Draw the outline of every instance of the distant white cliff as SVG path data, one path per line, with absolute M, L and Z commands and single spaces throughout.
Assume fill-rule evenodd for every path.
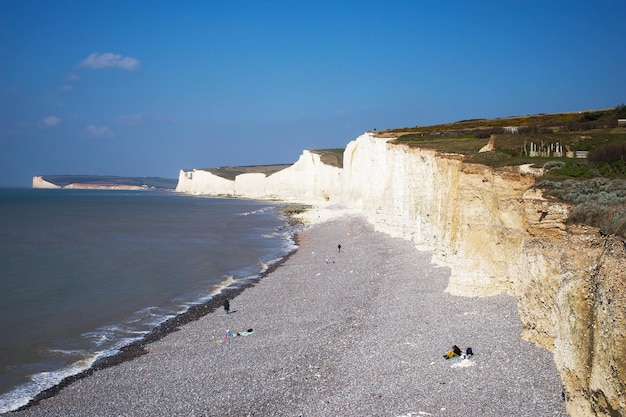
M 227 180 L 203 170 L 181 171 L 177 191 L 193 194 L 235 196 L 259 199 L 277 199 L 310 203 L 337 203 L 364 214 L 380 231 L 410 240 L 420 249 L 433 251 L 434 261 L 451 267 L 451 276 L 447 291 L 460 296 L 487 296 L 504 292 L 516 297 L 525 338 L 553 352 L 556 364 L 565 388 L 568 412 L 573 416 L 620 416 L 626 409 L 626 269 L 625 244 L 618 238 L 600 235 L 596 229 L 565 224 L 571 206 L 544 199 L 540 191 L 531 187 L 536 182 L 533 173 L 523 167 L 494 168 L 463 162 L 463 157 L 395 143 L 368 133 L 349 143 L 344 152 L 343 169 L 323 164 L 317 154 L 305 150 L 295 165 L 271 175 L 242 173 L 233 180 Z
M 319 154 L 305 150 L 296 163 L 289 167 L 268 176 L 261 173 L 248 173 L 237 175 L 234 180 L 225 179 L 206 170 L 181 170 L 176 191 L 197 195 L 228 196 L 234 196 L 259 199 L 277 199 L 293 201 L 339 201 L 341 197 L 341 168 L 333 167 L 322 163 Z
M 36 188 L 51 189 L 61 188 L 61 187 L 57 185 L 44 180 L 42 176 L 34 176 L 32 180 L 32 188 Z
M 105 183 L 75 182 L 64 185 L 59 185 L 48 181 L 41 176 L 34 176 L 32 180 L 32 188 L 43 189 L 87 189 L 110 190 L 143 190 L 148 189 L 148 187 L 121 183 Z

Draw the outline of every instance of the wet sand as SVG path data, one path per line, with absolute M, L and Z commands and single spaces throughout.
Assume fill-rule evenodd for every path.
M 419 416 L 566 416 L 560 383 L 551 353 L 521 339 L 521 327 L 514 298 L 503 295 L 486 298 L 454 297 L 444 292 L 450 270 L 431 264 L 431 253 L 416 251 L 412 243 L 376 232 L 363 218 L 346 216 L 312 226 L 298 235 L 299 250 L 268 275 L 231 299 L 231 314 L 209 305 L 206 314 L 156 338 L 130 359 L 80 378 L 31 408 L 8 415 L 23 416 Z M 442 356 L 454 344 L 472 347 L 475 355 L 465 362 L 460 359 L 445 360 Z M 239 332 L 252 328 L 252 335 L 223 339 L 226 331 Z

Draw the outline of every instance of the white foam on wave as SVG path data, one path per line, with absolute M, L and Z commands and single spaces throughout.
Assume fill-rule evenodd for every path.
M 176 315 L 171 313 L 167 314 L 164 309 L 149 307 L 140 311 L 128 320 L 129 325 L 114 325 L 104 326 L 92 332 L 88 332 L 81 334 L 85 338 L 90 339 L 97 351 L 90 353 L 83 350 L 59 349 L 49 349 L 51 353 L 69 356 L 82 356 L 84 357 L 59 370 L 42 372 L 32 375 L 30 381 L 18 386 L 10 392 L 0 395 L 0 414 L 16 410 L 21 407 L 26 405 L 40 393 L 61 383 L 64 379 L 80 373 L 90 368 L 97 360 L 112 356 L 119 353 L 120 349 L 142 338 L 159 324 Z M 137 329 L 137 324 L 142 325 L 146 330 Z
M 101 351 L 93 356 L 82 359 L 63 369 L 52 372 L 43 372 L 32 375 L 29 382 L 22 384 L 10 392 L 0 395 L 0 414 L 16 410 L 25 405 L 37 395 L 43 391 L 53 387 L 58 384 L 66 378 L 77 374 L 91 367 L 95 361 L 101 357 Z
M 143 330 L 133 327 L 122 325 L 108 325 L 100 328 L 92 332 L 87 332 L 82 334 L 83 337 L 89 339 L 98 347 L 115 351 L 126 344 L 128 340 L 132 341 L 140 339 L 150 331 L 148 330 Z M 108 343 L 112 343 L 112 346 L 104 346 Z
M 148 333 L 169 319 L 186 312 L 191 306 L 204 303 L 215 297 L 227 288 L 236 288 L 248 282 L 259 278 L 273 265 L 281 261 L 286 256 L 296 250 L 298 246 L 293 239 L 293 234 L 285 229 L 279 229 L 271 234 L 263 235 L 264 238 L 280 238 L 287 242 L 279 256 L 270 260 L 265 261 L 259 260 L 259 272 L 241 277 L 233 275 L 225 276 L 221 282 L 211 287 L 205 295 L 192 302 L 181 303 L 177 311 L 169 310 L 158 307 L 147 307 L 137 312 L 127 319 L 125 324 L 111 325 L 102 327 L 94 331 L 81 334 L 85 338 L 90 339 L 94 346 L 98 351 L 85 358 L 81 359 L 62 369 L 49 372 L 43 372 L 32 375 L 30 381 L 19 386 L 10 392 L 0 395 L 0 414 L 13 411 L 27 404 L 40 393 L 59 384 L 66 378 L 77 374 L 90 368 L 97 360 L 117 354 L 121 348 L 141 339 Z M 89 354 L 85 351 L 75 350 L 53 349 L 52 353 L 70 356 L 83 356 Z M 242 216 L 262 213 L 274 208 L 269 207 L 239 214 Z
M 137 312 L 126 321 L 131 326 L 126 331 L 132 334 L 144 334 L 149 331 L 150 331 L 168 319 L 173 317 L 181 312 L 180 310 L 175 310 L 167 308 L 151 306 L 140 310 Z M 146 330 L 132 330 L 132 328 L 136 328 L 137 326 L 141 326 Z
M 77 350 L 57 349 L 49 349 L 49 352 L 63 355 L 72 356 L 73 356 L 83 355 L 87 353 L 83 350 Z
M 259 209 L 248 212 L 240 213 L 237 215 L 241 216 L 245 216 L 257 214 L 261 214 L 274 209 L 274 207 L 268 206 L 269 207 L 264 207 Z
M 56 364 L 61 358 L 66 365 L 61 369 L 41 372 L 31 376 L 29 381 L 0 396 L 0 413 L 4 413 L 24 406 L 40 393 L 59 384 L 66 378 L 77 374 L 91 367 L 95 361 L 117 354 L 121 348 L 142 338 L 166 321 L 188 311 L 191 306 L 207 302 L 227 288 L 235 288 L 258 278 L 272 265 L 297 248 L 293 240 L 293 229 L 287 225 L 274 228 L 273 232 L 263 234 L 263 238 L 282 239 L 278 253 L 271 254 L 278 257 L 269 261 L 261 262 L 259 273 L 253 266 L 241 271 L 241 278 L 234 275 L 227 276 L 218 284 L 194 301 L 190 302 L 186 299 L 174 299 L 168 309 L 157 307 L 143 308 L 124 320 L 121 324 L 106 326 L 81 334 L 85 341 L 89 341 L 84 350 L 56 348 L 50 351 L 55 357 Z M 254 210 L 239 214 L 239 216 L 263 216 L 276 213 L 276 206 L 258 207 Z
M 208 290 L 206 294 L 202 296 L 197 300 L 186 304 L 186 310 L 190 307 L 194 305 L 202 304 L 210 300 L 219 294 L 227 288 L 231 288 L 235 287 L 242 282 L 242 279 L 239 279 L 232 275 L 228 275 L 219 283 L 214 285 Z

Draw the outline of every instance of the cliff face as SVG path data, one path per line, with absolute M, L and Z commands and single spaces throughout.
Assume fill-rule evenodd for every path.
M 180 171 L 178 183 L 175 191 L 196 195 L 223 195 L 234 196 L 234 182 L 215 175 L 207 171 L 198 169 L 194 169 L 193 171 Z
M 501 292 L 515 285 L 511 277 L 513 272 L 510 257 L 520 257 L 523 225 L 521 193 L 534 181 L 532 176 L 523 175 L 517 170 L 494 172 L 487 167 L 476 165 L 464 165 L 458 155 L 439 155 L 429 149 L 413 149 L 400 145 L 389 145 L 383 140 L 364 135 L 347 146 L 344 164 L 344 194 L 347 204 L 355 203 L 381 231 L 413 240 L 419 248 L 434 250 L 436 259 L 452 268 L 452 275 L 448 290 L 454 294 L 484 296 Z M 503 254 L 503 247 L 515 248 L 513 253 Z
M 518 167 L 497 170 L 480 165 L 464 164 L 459 156 L 439 154 L 431 150 L 388 144 L 386 140 L 366 134 L 346 146 L 343 170 L 323 165 L 315 155 L 305 152 L 296 164 L 267 178 L 236 178 L 232 194 L 260 198 L 274 197 L 296 200 L 336 201 L 362 212 L 381 231 L 413 241 L 418 248 L 433 251 L 434 260 L 452 268 L 448 291 L 459 296 L 488 296 L 504 291 L 516 297 L 525 337 L 552 352 L 563 383 L 569 413 L 574 416 L 622 416 L 626 408 L 626 245 L 620 239 L 600 236 L 596 229 L 564 225 L 570 206 L 544 199 L 539 191 L 530 188 L 534 183 L 534 176 Z M 214 188 L 192 188 L 196 193 L 219 194 Z M 179 191 L 186 191 L 183 181 Z
M 463 164 L 457 156 L 438 154 L 434 151 L 387 144 L 385 140 L 363 135 L 346 147 L 344 165 L 344 203 L 359 207 L 381 231 L 412 240 L 418 247 L 433 250 L 435 259 L 449 266 L 452 273 L 447 291 L 461 296 L 486 296 L 499 292 L 507 292 L 517 298 L 525 338 L 552 351 L 564 385 L 569 413 L 574 416 L 607 415 L 625 415 L 626 403 L 626 245 L 621 239 L 603 237 L 593 228 L 565 226 L 569 205 L 544 199 L 539 190 L 529 189 L 534 183 L 534 176 L 517 167 L 496 170 L 480 165 Z
M 43 179 L 43 177 L 39 176 L 34 176 L 32 180 L 32 188 L 43 188 L 47 189 L 54 188 L 52 189 L 60 188 L 62 188 L 61 187 L 55 184 L 49 182 Z
M 32 188 L 61 189 L 81 189 L 104 190 L 138 190 L 161 189 L 173 189 L 173 180 L 169 179 L 153 177 L 149 178 L 124 177 L 87 175 L 51 175 L 47 176 L 34 176 L 32 180 Z
M 306 200 L 336 201 L 340 198 L 341 188 L 341 169 L 323 164 L 319 155 L 305 150 L 296 163 L 285 169 L 268 176 L 258 173 L 250 173 L 237 175 L 234 180 L 229 180 L 213 174 L 205 170 L 181 171 L 176 191 L 197 195 L 228 196 L 239 196 L 248 198 L 293 200 L 297 201 Z

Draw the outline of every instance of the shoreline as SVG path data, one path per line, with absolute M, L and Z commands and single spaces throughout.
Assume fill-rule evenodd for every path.
M 26 404 L 12 411 L 7 412 L 6 415 L 17 412 L 27 410 L 40 404 L 41 401 L 52 398 L 64 389 L 77 381 L 90 376 L 98 371 L 124 363 L 149 353 L 146 346 L 159 340 L 176 331 L 182 326 L 199 319 L 217 310 L 221 309 L 226 298 L 232 300 L 248 288 L 255 286 L 258 282 L 271 273 L 282 264 L 294 253 L 298 250 L 298 231 L 295 231 L 293 238 L 296 248 L 271 265 L 257 277 L 249 279 L 242 285 L 234 287 L 226 287 L 208 301 L 190 306 L 186 311 L 164 321 L 140 339 L 122 347 L 115 354 L 97 360 L 88 368 L 76 374 L 64 378 L 57 384 L 39 393 Z
M 411 242 L 379 233 L 362 217 L 343 215 L 322 221 L 296 233 L 298 248 L 268 269 L 261 278 L 239 290 L 231 305 L 231 315 L 219 314 L 220 300 L 210 300 L 206 315 L 180 325 L 142 347 L 142 354 L 79 379 L 37 405 L 8 415 L 22 416 L 121 415 L 319 416 L 334 415 L 354 416 L 375 415 L 404 416 L 429 415 L 541 415 L 566 416 L 558 377 L 551 353 L 521 339 L 521 324 L 513 297 L 502 295 L 485 298 L 456 297 L 444 292 L 450 275 L 449 269 L 431 264 L 431 253 L 417 251 Z M 441 358 L 451 345 L 472 346 L 475 356 L 467 363 Z M 238 332 L 254 327 L 254 334 L 217 343 L 226 331 Z M 337 254 L 337 242 L 343 246 Z
M 139 339 L 121 347 L 117 353 L 96 360 L 87 368 L 75 374 L 64 377 L 61 381 L 37 394 L 25 404 L 13 410 L 0 414 L 3 415 L 26 410 L 36 406 L 42 401 L 53 397 L 67 387 L 79 380 L 86 378 L 103 369 L 118 365 L 149 353 L 146 347 L 150 344 L 159 340 L 171 333 L 177 331 L 181 326 L 197 320 L 214 311 L 222 308 L 224 299 L 228 298 L 232 300 L 246 289 L 252 287 L 265 277 L 271 273 L 289 258 L 298 248 L 298 234 L 306 223 L 302 218 L 309 211 L 315 211 L 316 207 L 312 204 L 303 204 L 283 201 L 273 203 L 284 207 L 278 210 L 285 219 L 285 226 L 293 228 L 292 238 L 295 248 L 270 265 L 255 278 L 246 279 L 243 284 L 225 287 L 210 299 L 202 303 L 191 305 L 187 310 L 168 319 L 158 325 Z

